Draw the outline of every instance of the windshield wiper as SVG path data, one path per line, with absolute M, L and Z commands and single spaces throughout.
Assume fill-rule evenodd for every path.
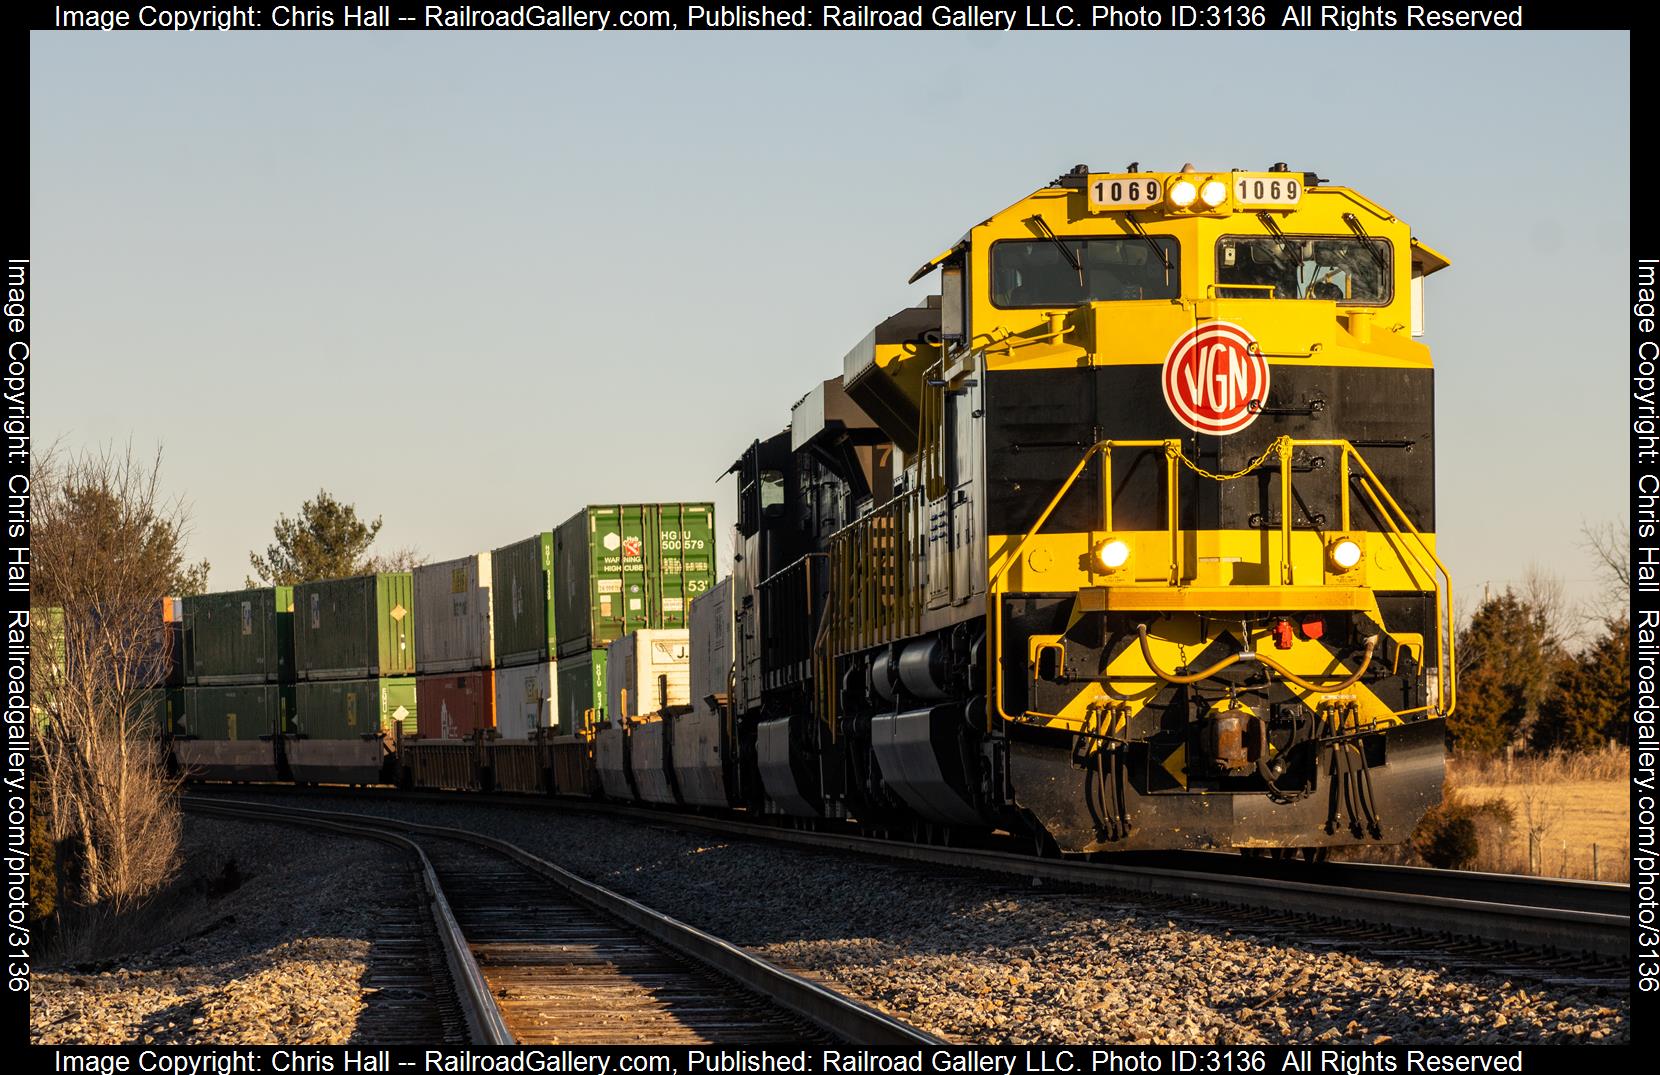
M 1078 274 L 1080 288 L 1084 287 L 1084 271 L 1080 260 L 1074 253 L 1052 230 L 1045 220 L 1036 214 L 1026 220 L 1043 238 L 1055 244 L 1060 250 L 1068 262 Z
M 1170 282 L 1171 267 L 1167 251 L 1145 231 L 1140 222 L 1136 220 L 1131 212 L 1125 212 L 1124 218 L 1129 227 L 1149 245 L 1160 258 L 1165 272 L 1164 282 L 1167 287 Z
M 1289 257 L 1291 266 L 1296 267 L 1301 265 L 1302 261 L 1301 247 L 1284 233 L 1268 211 L 1260 211 L 1257 215 L 1264 228 L 1280 243 Z
M 1372 255 L 1385 279 L 1389 274 L 1389 265 L 1382 255 L 1374 245 L 1374 241 L 1364 229 L 1354 213 L 1345 213 L 1342 218 L 1354 234 L 1361 240 L 1364 247 Z

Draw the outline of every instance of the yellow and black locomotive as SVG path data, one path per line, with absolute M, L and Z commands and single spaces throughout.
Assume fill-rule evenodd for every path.
M 1445 718 L 1454 704 L 1450 582 L 1435 549 L 1433 368 L 1422 334 L 1423 278 L 1448 265 L 1397 217 L 1356 191 L 1292 169 L 1143 171 L 1134 165 L 1108 175 L 1080 166 L 977 225 L 912 278 L 938 272 L 939 295 L 888 318 L 846 356 L 842 375 L 818 385 L 795 405 L 788 430 L 751 446 L 738 461 L 739 531 L 731 593 L 736 655 L 725 708 L 733 788 L 759 809 L 934 829 L 1011 828 L 1067 853 L 1148 848 L 1308 849 L 1404 838 L 1441 793 Z

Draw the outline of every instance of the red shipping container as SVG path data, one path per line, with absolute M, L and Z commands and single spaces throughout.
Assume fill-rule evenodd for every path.
M 495 711 L 493 673 L 489 671 L 417 676 L 417 723 L 419 736 L 428 739 L 451 739 L 468 738 L 477 730 L 495 727 Z

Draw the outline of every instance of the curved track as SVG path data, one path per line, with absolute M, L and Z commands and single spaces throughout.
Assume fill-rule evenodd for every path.
M 1630 886 L 1619 884 L 1363 863 L 1262 860 L 1221 852 L 1146 852 L 1096 856 L 1090 860 L 1045 857 L 995 848 L 938 846 L 834 831 L 806 830 L 638 807 L 583 803 L 576 807 L 757 838 L 962 869 L 1030 877 L 1072 885 L 1109 888 L 1336 920 L 1610 958 L 1630 957 Z
M 495 793 L 494 800 L 516 804 L 605 814 L 640 821 L 861 855 L 1087 887 L 1102 887 L 1268 912 L 1295 914 L 1356 925 L 1516 946 L 1602 960 L 1630 960 L 1630 886 L 1623 884 L 1349 862 L 1310 863 L 1249 858 L 1223 852 L 1142 852 L 1079 858 L 1048 858 L 1018 850 L 1014 838 L 994 839 L 986 846 L 956 847 L 861 835 L 852 826 L 834 823 L 805 828 L 710 814 L 548 796 Z M 361 794 L 411 801 L 479 804 L 477 794 L 333 788 L 298 789 L 274 785 L 261 789 L 287 794 Z M 1606 964 L 1593 975 L 1607 977 Z
M 575 875 L 506 842 L 461 830 L 368 815 L 191 796 L 185 808 L 204 815 L 281 822 L 396 841 L 420 856 L 439 926 L 476 1043 L 495 1045 L 522 1043 L 673 1043 L 760 1044 L 818 1037 L 860 1045 L 897 1047 L 941 1043 L 937 1039 L 715 937 Z

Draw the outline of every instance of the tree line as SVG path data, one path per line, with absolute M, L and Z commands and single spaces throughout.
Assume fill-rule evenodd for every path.
M 54 934 L 59 950 L 88 956 L 116 917 L 159 890 L 178 874 L 180 828 L 176 783 L 157 744 L 164 706 L 151 688 L 163 678 L 170 642 L 160 609 L 163 597 L 205 593 L 211 565 L 185 556 L 191 521 L 187 504 L 162 492 L 160 454 L 141 458 L 128 447 L 69 453 L 53 448 L 32 461 L 31 703 L 35 740 L 31 786 L 31 905 L 37 936 Z M 321 490 L 292 517 L 280 515 L 265 554 L 251 553 L 248 586 L 283 585 L 414 566 L 423 560 L 413 548 L 373 554 L 383 520 L 360 518 L 355 507 Z
M 1457 637 L 1457 705 L 1447 724 L 1456 750 L 1487 754 L 1511 747 L 1542 752 L 1577 752 L 1628 739 L 1630 714 L 1629 681 L 1631 634 L 1629 616 L 1630 573 L 1629 535 L 1623 520 L 1585 529 L 1586 542 L 1604 586 L 1590 610 L 1572 608 L 1564 598 L 1560 581 L 1532 570 L 1520 586 L 1485 592 Z

